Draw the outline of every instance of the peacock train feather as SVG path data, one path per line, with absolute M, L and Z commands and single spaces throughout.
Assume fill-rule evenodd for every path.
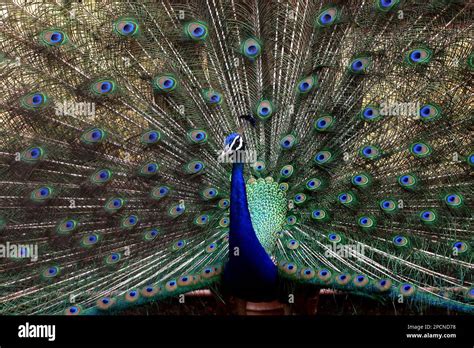
M 301 285 L 340 290 L 388 300 L 402 299 L 406 305 L 439 306 L 466 312 L 474 312 L 473 273 L 473 104 L 472 93 L 474 45 L 472 4 L 463 0 L 365 1 L 255 0 L 75 1 L 11 0 L 0 4 L 0 67 L 1 71 L 0 146 L 0 314 L 103 314 L 205 288 L 254 301 L 272 300 Z

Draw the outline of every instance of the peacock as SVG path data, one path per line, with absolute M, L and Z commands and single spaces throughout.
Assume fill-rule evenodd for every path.
M 8 0 L 1 3 L 0 214 L 0 314 L 106 315 L 180 296 L 205 288 L 217 296 L 255 302 L 287 301 L 301 289 L 324 289 L 423 308 L 434 306 L 467 313 L 474 313 L 473 262 L 473 134 L 474 8 L 468 0 L 192 0 L 135 1 L 63 0 Z

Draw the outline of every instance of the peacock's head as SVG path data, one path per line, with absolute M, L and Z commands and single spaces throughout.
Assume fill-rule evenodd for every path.
M 249 161 L 248 157 L 245 150 L 245 142 L 243 137 L 240 132 L 238 133 L 232 133 L 225 138 L 224 144 L 224 148 L 219 157 L 219 162 L 230 163 L 244 163 Z
M 243 151 L 245 148 L 245 144 L 242 136 L 238 133 L 232 133 L 226 137 L 224 143 L 224 148 L 223 153 L 226 157 L 227 156 L 231 155 L 239 151 Z

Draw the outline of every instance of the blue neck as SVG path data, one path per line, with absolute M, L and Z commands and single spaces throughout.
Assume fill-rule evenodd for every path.
M 245 181 L 243 174 L 244 167 L 243 163 L 233 163 L 232 174 L 230 204 L 229 258 L 229 260 L 224 271 L 224 286 L 234 295 L 252 301 L 263 301 L 273 299 L 274 292 L 276 288 L 277 278 L 277 268 L 269 257 L 257 238 L 255 231 L 252 225 L 247 199 Z

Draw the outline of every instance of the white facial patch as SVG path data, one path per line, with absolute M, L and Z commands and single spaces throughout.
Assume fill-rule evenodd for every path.
M 236 136 L 233 140 L 231 144 L 230 145 L 230 149 L 236 151 L 240 150 L 242 148 L 243 144 L 242 138 L 240 136 Z M 237 141 L 239 142 L 237 146 L 236 148 Z

